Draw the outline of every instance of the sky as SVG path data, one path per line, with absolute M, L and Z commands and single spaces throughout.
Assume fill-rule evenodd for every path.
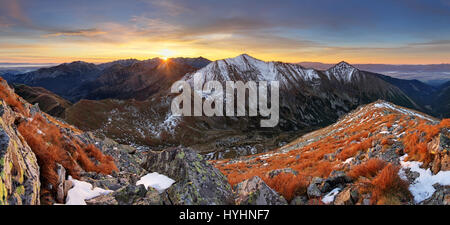
M 300 62 L 307 61 L 312 62 L 335 63 L 341 61 L 352 63 L 421 64 L 450 63 L 450 0 L 379 0 L 375 1 L 357 0 L 298 0 L 294 1 L 252 0 L 123 0 L 0 0 L 0 62 L 20 63 L 59 63 L 80 60 L 96 63 L 128 58 L 145 59 L 156 57 L 195 57 L 202 56 L 211 60 L 233 57 L 245 53 L 257 58 L 268 61 Z

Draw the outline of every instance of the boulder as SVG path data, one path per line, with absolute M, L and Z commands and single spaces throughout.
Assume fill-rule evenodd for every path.
M 56 199 L 58 203 L 64 203 L 65 197 L 65 191 L 64 186 L 66 178 L 66 171 L 64 167 L 60 164 L 57 163 L 56 165 L 58 177 L 57 185 L 56 190 Z
M 22 136 L 17 131 L 14 122 L 18 114 L 15 113 L 10 107 L 6 105 L 4 101 L 0 99 L 0 205 L 11 204 L 15 205 L 18 204 L 40 204 L 40 184 L 39 177 L 40 175 L 39 168 L 36 157 Z
M 326 193 L 327 193 L 336 188 L 344 188 L 344 186 L 352 181 L 353 180 L 344 173 L 346 172 L 340 171 L 333 171 L 327 179 L 323 179 L 318 177 L 313 178 L 313 179 L 307 189 L 307 194 L 309 198 L 315 198 L 320 197 Z
M 157 190 L 148 186 L 147 190 L 144 185 L 133 185 L 131 184 L 113 193 L 115 199 L 119 205 L 160 205 L 163 203 L 161 198 Z
M 322 195 L 322 193 L 319 187 L 322 184 L 323 180 L 322 178 L 316 177 L 314 177 L 307 189 L 307 194 L 309 198 L 314 198 L 323 196 Z
M 200 155 L 191 149 L 179 147 L 177 148 L 170 148 L 160 152 L 148 151 L 146 161 L 141 165 L 146 170 L 152 172 L 157 172 L 167 176 L 176 181 L 172 186 L 165 191 L 166 194 L 165 199 L 167 204 L 186 205 L 213 205 L 234 204 L 234 199 L 232 189 L 228 182 L 226 177 L 217 169 L 208 162 Z
M 359 198 L 359 194 L 357 190 L 350 187 L 347 187 L 335 197 L 334 204 L 337 205 L 353 205 L 357 202 Z
M 308 205 L 308 200 L 307 196 L 297 196 L 295 197 L 291 200 L 290 205 Z
M 235 192 L 237 193 L 236 204 L 241 205 L 287 205 L 287 201 L 280 195 L 275 191 L 268 186 L 260 177 L 256 176 L 255 177 L 245 180 L 235 186 Z
M 446 135 L 443 133 L 441 133 L 435 137 L 432 141 L 428 143 L 428 148 L 434 156 L 433 160 L 431 163 L 431 171 L 434 173 L 432 174 L 436 174 L 440 171 L 446 171 L 450 170 L 450 138 Z
M 147 190 L 144 185 L 133 185 L 131 184 L 107 195 L 101 195 L 91 199 L 85 201 L 87 205 L 162 205 L 163 201 L 159 193 L 156 189 L 150 187 L 149 186 Z

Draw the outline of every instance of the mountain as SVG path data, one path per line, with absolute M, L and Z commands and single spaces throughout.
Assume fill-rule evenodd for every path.
M 436 113 L 439 117 L 447 118 L 450 117 L 450 81 L 449 81 L 440 86 L 438 90 L 433 97 L 433 104 L 434 102 L 433 108 L 435 109 Z
M 168 59 L 167 61 L 157 58 L 148 60 L 139 61 L 127 66 L 120 64 L 115 64 L 104 70 L 101 75 L 94 80 L 85 83 L 70 91 L 70 96 L 76 96 L 75 99 L 86 99 L 97 100 L 110 98 L 119 99 L 129 99 L 133 98 L 139 100 L 144 100 L 156 93 L 162 90 L 167 90 L 171 84 L 186 74 L 196 69 L 184 63 L 179 63 L 174 60 Z
M 139 60 L 135 59 L 124 59 L 122 60 L 118 60 L 110 62 L 98 64 L 99 69 L 103 70 L 115 65 L 128 66 L 130 66 L 135 63 L 139 62 Z
M 407 80 L 390 77 L 385 75 L 377 74 L 380 78 L 393 85 L 394 85 L 400 89 L 412 99 L 419 105 L 421 106 L 421 110 L 433 115 L 435 111 L 433 108 L 433 103 L 435 100 L 434 96 L 437 94 L 438 88 L 432 86 L 424 83 L 418 80 Z
M 22 84 L 18 84 L 13 86 L 16 94 L 20 96 L 28 102 L 32 104 L 38 103 L 40 109 L 45 112 L 53 116 L 63 118 L 65 113 L 65 110 L 70 107 L 72 103 L 53 93 L 41 87 L 30 87 Z
M 334 204 L 338 205 L 369 204 L 447 204 L 450 190 L 450 157 L 448 153 L 450 149 L 450 119 L 440 120 L 417 111 L 380 100 L 357 108 L 331 125 L 304 135 L 286 145 L 269 152 L 231 159 L 211 161 L 214 165 L 224 173 L 232 186 L 248 182 L 258 177 L 271 188 L 279 193 L 292 204 Z
M 174 62 L 188 65 L 196 69 L 200 69 L 204 67 L 210 63 L 211 61 L 207 59 L 202 57 L 192 58 L 179 57 L 177 58 L 170 58 L 171 61 L 175 61 Z
M 175 95 L 167 95 L 168 89 L 143 101 L 125 100 L 80 101 L 66 111 L 66 120 L 84 130 L 93 131 L 99 135 L 104 135 L 122 143 L 141 145 L 162 149 L 168 146 L 176 146 L 180 145 L 192 147 L 200 151 L 209 153 L 208 157 L 214 158 L 233 157 L 239 155 L 246 155 L 269 150 L 277 147 L 281 144 L 291 140 L 297 135 L 335 122 L 339 117 L 361 105 L 381 99 L 388 100 L 407 107 L 416 108 L 421 108 L 398 88 L 384 81 L 374 74 L 358 70 L 347 63 L 343 62 L 326 71 L 317 71 L 313 69 L 305 69 L 299 65 L 279 62 L 265 62 L 244 54 L 236 57 L 212 62 L 205 67 L 194 72 L 186 74 L 181 78 L 192 84 L 194 76 L 200 77 L 203 83 L 210 80 L 216 80 L 223 83 L 227 81 L 271 81 L 275 80 L 280 82 L 280 117 L 279 124 L 273 128 L 260 128 L 260 121 L 263 117 L 205 117 L 174 117 L 170 111 L 170 104 Z M 85 119 L 89 114 L 89 119 Z
M 357 68 L 361 70 L 388 75 L 389 76 L 401 79 L 414 80 L 414 79 L 419 80 L 430 85 L 437 87 L 450 80 L 449 76 L 450 70 L 450 64 L 440 64 L 418 65 L 402 65 L 380 64 L 352 64 Z M 334 66 L 334 64 L 328 64 L 317 62 L 300 62 L 299 64 L 307 68 L 313 68 L 319 70 L 326 70 Z
M 59 95 L 68 100 L 72 100 L 72 96 L 68 95 L 69 91 L 85 82 L 94 80 L 101 75 L 101 71 L 95 64 L 79 61 L 69 63 L 65 63 L 57 66 L 46 68 L 42 68 L 36 71 L 29 72 L 24 74 L 17 75 L 13 77 L 5 77 L 9 83 L 17 83 L 35 87 L 42 87 Z
M 38 70 L 22 74 L 4 74 L 3 77 L 10 83 L 16 83 L 23 84 L 34 87 L 42 87 L 72 102 L 76 102 L 82 99 L 92 99 L 96 100 L 109 98 L 126 99 L 134 98 L 139 100 L 143 100 L 156 93 L 161 89 L 165 89 L 185 74 L 193 71 L 204 66 L 211 61 L 201 57 L 196 58 L 178 58 L 168 59 L 167 61 L 157 58 L 146 60 L 126 59 L 95 65 L 95 64 L 78 61 L 47 68 L 42 68 Z

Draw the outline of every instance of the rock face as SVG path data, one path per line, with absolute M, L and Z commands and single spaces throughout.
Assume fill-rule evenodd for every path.
M 450 170 L 450 139 L 446 134 L 442 133 L 441 133 L 435 137 L 428 145 L 428 149 L 432 149 L 431 150 L 434 154 L 434 159 L 431 165 L 431 169 L 434 174 L 438 173 L 440 171 L 446 171 Z
M 102 195 L 92 199 L 85 201 L 89 205 L 162 205 L 163 203 L 161 196 L 156 189 L 150 187 L 147 189 L 142 185 L 135 185 L 131 184 L 118 190 L 117 191 L 107 195 Z
M 219 170 L 215 168 L 200 155 L 193 150 L 188 148 L 171 148 L 160 152 L 149 152 L 145 162 L 142 167 L 151 172 L 157 172 L 165 175 L 176 181 L 165 193 L 165 203 L 178 205 L 182 204 L 191 205 L 213 205 L 234 204 L 233 195 L 231 187 L 226 178 Z
M 287 201 L 280 195 L 275 191 L 268 186 L 262 179 L 257 176 L 252 178 L 244 181 L 236 185 L 235 192 L 237 193 L 236 204 L 241 205 L 287 205 Z
M 7 204 L 15 205 L 18 204 L 40 204 L 39 193 L 40 193 L 39 168 L 36 157 L 30 148 L 13 124 L 16 118 L 16 115 L 9 106 L 7 106 L 3 100 L 0 100 L 0 205 Z

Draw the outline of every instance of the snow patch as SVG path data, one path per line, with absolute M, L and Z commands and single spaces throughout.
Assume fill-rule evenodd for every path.
M 354 158 L 355 157 L 352 157 L 347 159 L 342 163 L 346 164 L 349 164 Z
M 341 191 L 341 188 L 336 188 L 334 189 L 324 196 L 321 201 L 326 204 L 329 204 L 334 201 L 335 196 Z
M 68 180 L 70 180 L 73 184 L 73 188 L 70 189 L 66 198 L 66 205 L 86 205 L 85 199 L 86 200 L 88 200 L 96 197 L 102 195 L 106 195 L 113 192 L 114 191 L 102 189 L 97 187 L 93 188 L 93 186 L 89 183 L 82 181 L 81 181 L 74 179 L 70 176 L 69 176 Z
M 414 202 L 418 203 L 431 197 L 435 191 L 434 184 L 446 185 L 450 185 L 450 171 L 441 171 L 437 174 L 433 175 L 430 169 L 424 169 L 419 167 L 424 163 L 415 161 L 404 161 L 406 154 L 400 158 L 400 161 L 402 168 L 399 172 L 399 176 L 403 179 L 407 180 L 405 170 L 409 169 L 413 172 L 419 173 L 419 177 L 417 177 L 413 183 L 409 187 L 410 191 L 414 197 Z
M 410 110 L 405 109 L 398 107 L 395 106 L 385 102 L 381 103 L 378 103 L 374 104 L 374 107 L 379 108 L 387 108 L 392 110 L 397 111 L 404 114 L 418 117 L 429 121 L 434 122 L 434 120 L 430 118 L 425 117 L 422 115 L 417 113 Z
M 154 188 L 160 193 L 161 193 L 172 185 L 172 184 L 176 181 L 164 175 L 160 174 L 156 172 L 154 172 L 146 175 L 142 177 L 141 178 L 140 180 L 136 182 L 136 185 L 144 184 L 145 188 L 151 187 Z

